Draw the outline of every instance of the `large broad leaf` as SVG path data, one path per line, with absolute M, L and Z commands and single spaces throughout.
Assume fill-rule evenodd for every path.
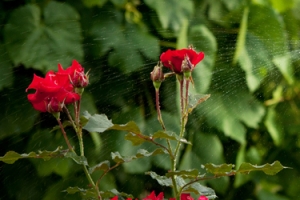
M 291 64 L 290 57 L 287 52 L 288 47 L 287 46 L 287 40 L 283 22 L 280 17 L 279 14 L 272 9 L 265 6 L 251 6 L 250 9 L 248 21 L 248 32 L 254 35 L 259 39 L 260 39 L 265 46 L 269 54 L 273 57 L 273 61 L 276 66 L 280 71 L 289 83 L 292 83 L 294 80 L 293 72 Z M 259 52 L 261 50 L 257 49 L 255 50 Z
M 189 44 L 192 44 L 196 49 L 196 51 L 202 51 L 206 54 L 205 55 L 204 59 L 197 65 L 192 74 L 194 82 L 194 86 L 197 93 L 203 93 L 207 92 L 208 89 L 211 82 L 211 79 L 213 72 L 212 73 L 214 67 L 217 49 L 217 42 L 215 37 L 213 34 L 206 26 L 202 25 L 199 25 L 191 27 L 189 34 Z
M 185 20 L 189 20 L 193 13 L 193 2 L 190 0 L 183 0 L 179 1 L 175 0 L 162 1 L 152 0 L 145 0 L 145 2 L 148 6 L 152 8 L 157 12 L 158 16 L 163 28 L 165 29 L 170 28 L 174 30 L 176 33 L 180 29 Z
M 256 100 L 248 93 L 241 88 L 235 89 L 224 88 L 229 91 L 224 94 L 217 93 L 213 93 L 208 101 L 201 107 L 201 111 L 205 114 L 210 124 L 215 126 L 219 129 L 223 131 L 226 135 L 237 141 L 241 143 L 245 143 L 245 127 L 243 123 L 250 127 L 257 128 L 264 115 L 265 111 L 263 105 Z
M 4 28 L 4 40 L 7 45 L 8 52 L 15 65 L 23 64 L 27 67 L 32 67 L 41 70 L 45 70 L 55 69 L 58 62 L 65 66 L 69 65 L 73 59 L 82 60 L 83 56 L 83 50 L 81 44 L 81 30 L 79 22 L 79 15 L 72 7 L 65 3 L 51 1 L 41 10 L 36 4 L 28 4 L 13 11 L 7 23 Z
M 118 12 L 114 13 L 112 12 L 107 15 L 113 14 L 111 17 L 103 16 L 99 21 L 95 22 L 90 32 L 95 39 L 95 41 L 99 44 L 99 48 L 96 53 L 99 55 L 105 55 L 107 52 L 112 50 L 108 56 L 108 61 L 111 66 L 115 66 L 122 70 L 123 72 L 128 73 L 133 71 L 139 68 L 143 65 L 143 59 L 141 53 L 147 58 L 155 60 L 159 57 L 159 44 L 157 38 L 149 34 L 147 29 L 143 26 L 139 26 L 135 24 L 129 24 L 123 25 L 118 18 L 122 14 Z M 105 12 L 106 14 L 109 12 Z
M 90 132 L 96 132 L 101 133 L 112 127 L 113 125 L 111 121 L 111 120 L 108 119 L 106 115 L 102 114 L 101 115 L 97 114 L 94 114 L 92 117 L 87 111 L 84 113 L 84 117 L 89 120 L 88 121 L 83 128 L 84 129 Z
M 283 129 L 277 116 L 277 114 L 274 106 L 270 107 L 269 106 L 267 113 L 264 123 L 274 142 L 278 147 L 283 141 Z

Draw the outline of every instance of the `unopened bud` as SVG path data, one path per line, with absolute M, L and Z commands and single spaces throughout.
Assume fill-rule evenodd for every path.
M 46 105 L 47 107 L 46 108 L 48 112 L 54 114 L 54 113 L 58 113 L 62 111 L 64 104 L 64 102 L 60 102 L 56 97 L 50 97 L 52 98 L 48 98 L 46 101 L 47 105 Z
M 182 70 L 184 74 L 185 78 L 190 78 L 191 76 L 191 71 L 193 70 L 194 66 L 191 62 L 188 56 L 186 55 L 183 61 L 182 62 Z
M 76 88 L 82 88 L 86 87 L 89 83 L 89 78 L 88 73 L 84 74 L 84 72 L 79 72 L 75 70 L 74 73 L 74 74 L 71 79 L 71 81 L 72 85 Z
M 155 66 L 153 70 L 150 74 L 151 74 L 151 79 L 153 82 L 154 87 L 157 89 L 159 89 L 159 88 L 161 84 L 164 80 L 164 76 L 162 68 L 162 65 L 160 61 L 158 64 L 158 65 Z

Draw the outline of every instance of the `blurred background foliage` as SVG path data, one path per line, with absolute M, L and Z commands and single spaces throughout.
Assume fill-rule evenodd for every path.
M 40 0 L 2 0 L 0 5 L 0 89 L 2 110 L 0 114 L 0 152 L 2 156 L 11 149 L 20 153 L 41 150 L 54 150 L 59 145 L 65 145 L 60 131 L 49 132 L 56 125 L 53 117 L 48 114 L 36 112 L 27 100 L 25 90 L 31 81 L 34 73 L 42 76 L 48 70 L 56 70 L 59 62 L 65 67 L 70 65 L 73 59 L 78 60 L 86 70 L 91 69 L 90 86 L 85 90 L 82 110 L 87 110 L 91 113 L 104 113 L 116 123 L 125 123 L 132 120 L 136 121 L 143 132 L 149 134 L 160 129 L 156 116 L 153 87 L 149 75 L 159 59 L 160 53 L 168 49 L 183 48 L 191 44 L 199 51 L 205 51 L 205 59 L 193 70 L 194 90 L 199 93 L 210 93 L 212 98 L 199 106 L 189 119 L 187 137 L 194 145 L 182 148 L 180 169 L 197 168 L 201 170 L 201 165 L 210 162 L 215 164 L 230 163 L 238 165 L 245 161 L 260 165 L 278 160 L 284 165 L 291 167 L 271 177 L 260 172 L 209 181 L 203 183 L 215 189 L 219 199 L 231 200 L 236 199 L 279 200 L 300 199 L 300 80 L 299 56 L 300 40 L 300 0 L 112 0 L 72 0 L 62 1 Z M 87 182 L 80 168 L 70 160 L 54 159 L 46 162 L 39 160 L 21 160 L 12 165 L 0 163 L 0 199 L 44 199 L 80 199 L 75 195 L 67 195 L 63 190 L 70 186 L 87 186 Z M 123 165 L 106 176 L 100 187 L 104 190 L 116 189 L 132 194 L 136 197 L 143 197 L 152 190 L 164 191 L 166 197 L 171 197 L 170 190 L 162 187 L 143 173 L 151 169 L 163 174 L 169 167 L 168 158 L 161 156 L 146 158 Z M 125 155 L 132 155 L 135 151 L 120 132 L 109 131 L 102 134 L 86 134 L 84 139 L 88 159 L 93 165 L 105 159 L 110 159 L 110 152 L 118 151 Z M 176 83 L 175 78 L 170 78 L 162 84 L 161 96 L 163 115 L 167 128 L 178 132 L 179 117 L 178 108 Z M 74 133 L 69 129 L 69 136 L 77 143 Z M 145 149 L 154 148 L 146 145 Z

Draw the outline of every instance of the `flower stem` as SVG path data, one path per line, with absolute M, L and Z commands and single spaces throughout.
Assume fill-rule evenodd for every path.
M 84 146 L 82 134 L 82 128 L 80 122 L 79 116 L 80 108 L 80 99 L 75 106 L 75 115 L 76 131 L 79 142 L 80 152 L 80 156 L 84 157 Z M 88 171 L 87 167 L 84 165 L 83 164 L 83 169 L 86 176 L 90 184 L 94 189 L 97 195 L 97 197 L 99 200 L 103 199 L 102 198 L 99 191 L 98 185 L 95 184 L 91 176 Z
M 160 123 L 164 131 L 166 130 L 163 120 L 161 114 L 160 108 L 159 93 L 159 89 L 155 89 L 156 93 L 156 106 L 158 118 L 158 120 Z
M 68 139 L 67 135 L 61 122 L 60 118 L 57 118 L 57 121 L 63 134 L 65 140 L 69 149 L 71 152 L 75 152 Z

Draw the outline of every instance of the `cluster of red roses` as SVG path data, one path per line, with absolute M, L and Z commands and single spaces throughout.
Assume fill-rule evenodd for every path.
M 34 74 L 34 77 L 31 83 L 26 90 L 27 91 L 30 89 L 34 89 L 35 93 L 27 95 L 28 99 L 35 109 L 41 112 L 47 112 L 54 113 L 62 111 L 64 104 L 70 104 L 80 100 L 80 95 L 76 88 L 83 88 L 87 86 L 89 82 L 88 78 L 88 74 L 84 74 L 84 69 L 75 59 L 70 66 L 65 71 L 59 63 L 57 72 L 51 71 L 47 72 L 44 78 L 38 76 Z
M 146 197 L 142 199 L 145 200 L 164 200 L 164 194 L 165 193 L 161 192 L 156 196 L 154 191 L 153 191 Z M 180 200 L 193 200 L 195 199 L 191 197 L 189 193 L 182 193 L 180 197 Z M 202 196 L 199 197 L 198 200 L 210 200 L 207 197 L 202 195 Z M 118 200 L 118 196 L 114 196 L 111 200 Z M 168 200 L 176 200 L 175 198 L 171 198 Z M 127 198 L 126 200 L 132 200 L 131 198 Z

